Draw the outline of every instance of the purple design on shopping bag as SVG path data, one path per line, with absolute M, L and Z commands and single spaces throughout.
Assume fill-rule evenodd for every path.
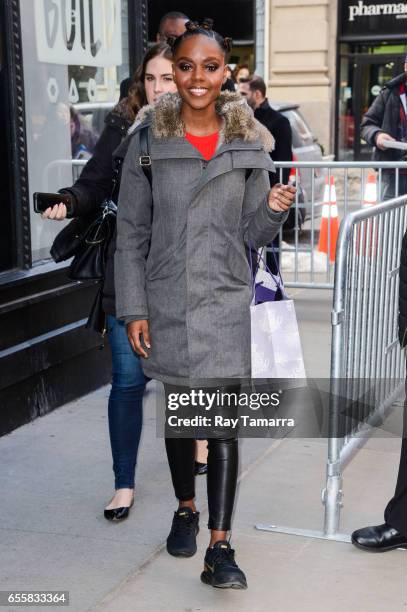
M 272 251 L 278 272 L 276 276 L 267 265 L 267 263 L 261 252 L 257 252 L 251 245 L 249 251 L 250 266 L 252 279 L 253 295 L 253 303 L 256 305 L 268 302 L 280 301 L 286 299 L 281 275 L 276 257 L 273 249 Z M 263 281 L 256 282 L 256 277 L 259 269 L 258 265 L 260 260 L 263 262 L 265 271 L 269 276 L 276 289 L 265 286 Z M 255 252 L 256 264 L 254 269 L 252 255 Z
M 284 296 L 279 285 L 277 283 L 277 288 L 274 292 L 274 290 L 264 286 L 263 281 L 255 284 L 255 288 L 254 303 L 255 305 L 267 302 L 271 302 L 283 300 Z

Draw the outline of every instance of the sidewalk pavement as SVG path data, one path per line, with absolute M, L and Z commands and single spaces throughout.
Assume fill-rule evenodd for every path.
M 160 385 L 150 383 L 144 410 L 144 427 L 137 471 L 135 504 L 128 519 L 121 524 L 111 524 L 104 519 L 102 510 L 112 492 L 111 460 L 107 428 L 107 387 L 67 405 L 0 439 L 2 505 L 0 535 L 3 562 L 0 578 L 0 590 L 70 590 L 70 612 L 214 611 L 222 610 L 291 612 L 295 610 L 340 612 L 349 607 L 359 612 L 400 611 L 406 609 L 405 577 L 406 551 L 399 550 L 383 555 L 365 554 L 346 543 L 256 530 L 255 525 L 261 523 L 322 530 L 323 510 L 319 496 L 325 483 L 326 441 L 313 439 L 246 439 L 241 442 L 240 476 L 232 540 L 238 562 L 247 574 L 249 589 L 245 591 L 223 591 L 201 584 L 199 576 L 207 543 L 205 477 L 197 478 L 197 504 L 201 510 L 201 529 L 198 539 L 198 552 L 192 559 L 174 559 L 166 553 L 164 545 L 175 505 L 163 443 L 155 434 L 155 403 L 161 391 Z M 340 531 L 347 533 L 360 526 L 382 522 L 383 508 L 394 490 L 400 443 L 399 438 L 379 437 L 378 431 L 346 469 L 344 476 L 344 504 Z M 294 293 L 308 376 L 329 376 L 330 292 L 298 290 Z M 400 419 L 400 409 L 391 414 L 394 432 Z M 36 611 L 55 608 L 25 607 Z

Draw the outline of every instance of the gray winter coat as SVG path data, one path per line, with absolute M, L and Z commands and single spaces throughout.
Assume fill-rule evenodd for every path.
M 217 104 L 217 110 L 223 119 L 219 146 L 209 162 L 184 137 L 184 125 L 180 117 L 181 100 L 178 94 L 165 94 L 154 107 L 145 110 L 141 125 L 149 125 L 150 147 L 153 181 L 152 191 L 139 163 L 140 148 L 139 135 L 140 124 L 135 128 L 124 164 L 119 198 L 115 266 L 116 306 L 117 317 L 128 322 L 135 319 L 149 319 L 151 343 L 148 359 L 142 361 L 146 376 L 175 384 L 192 384 L 203 379 L 244 378 L 250 376 L 250 328 L 251 276 L 245 253 L 245 244 L 259 247 L 272 242 L 287 214 L 276 213 L 268 206 L 269 180 L 268 172 L 275 170 L 269 154 L 273 144 L 272 136 L 254 117 L 245 100 L 238 93 L 222 92 Z M 245 169 L 253 169 L 247 181 Z

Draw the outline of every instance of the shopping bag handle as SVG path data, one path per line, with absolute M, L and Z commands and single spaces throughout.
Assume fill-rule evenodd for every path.
M 249 250 L 250 268 L 252 280 L 252 302 L 255 296 L 255 292 L 256 282 L 255 282 L 259 264 L 257 263 L 255 271 L 253 271 L 253 267 L 252 250 L 256 252 L 259 260 L 263 262 L 266 272 L 275 280 L 277 287 L 281 292 L 281 293 L 285 299 L 286 295 L 284 289 L 284 285 L 277 259 L 275 253 L 273 245 L 271 245 L 273 255 L 277 270 L 278 270 L 278 275 L 276 275 L 270 270 L 264 257 L 263 256 L 264 246 L 259 253 L 249 241 Z

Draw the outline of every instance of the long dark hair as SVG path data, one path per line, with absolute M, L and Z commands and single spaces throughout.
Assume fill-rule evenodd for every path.
M 172 50 L 169 45 L 163 42 L 161 42 L 152 46 L 146 53 L 142 62 L 135 72 L 132 85 L 131 86 L 128 93 L 128 104 L 135 116 L 140 109 L 140 108 L 148 103 L 147 100 L 144 83 L 147 64 L 150 60 L 160 56 L 171 61 L 173 57 Z

